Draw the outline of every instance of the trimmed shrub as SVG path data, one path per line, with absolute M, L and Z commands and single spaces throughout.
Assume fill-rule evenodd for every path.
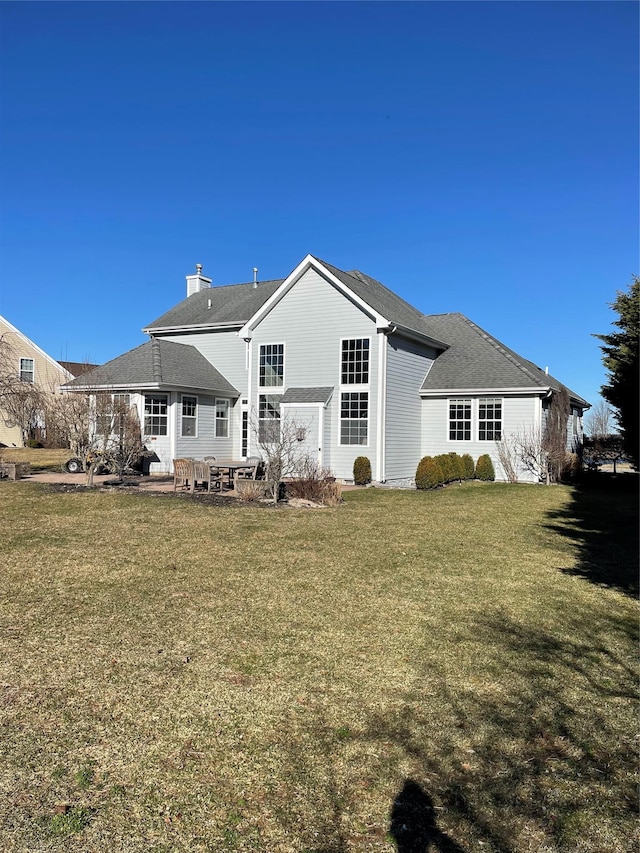
M 443 479 L 442 483 L 446 483 L 450 482 L 456 478 L 452 461 L 449 454 L 441 454 L 435 457 L 435 460 L 438 464 L 442 472 Z
M 476 464 L 475 475 L 477 479 L 485 481 L 491 481 L 495 480 L 495 473 L 492 461 L 488 454 L 483 454 L 478 459 Z
M 370 460 L 364 456 L 359 456 L 354 460 L 353 469 L 353 474 L 354 484 L 359 485 L 365 485 L 371 482 L 372 473 Z
M 464 474 L 464 479 L 471 480 L 475 478 L 475 465 L 472 456 L 469 454 L 464 454 L 461 458 L 463 464 Z
M 430 456 L 426 456 L 421 459 L 417 467 L 415 479 L 417 489 L 430 489 L 436 487 L 444 482 L 441 468 L 437 461 Z
M 453 479 L 461 481 L 465 478 L 465 474 L 464 465 L 461 457 L 455 452 L 450 452 L 449 454 L 451 470 L 453 475 Z
M 26 447 L 33 449 L 39 449 L 43 448 L 43 444 L 38 440 L 36 439 L 28 439 L 26 443 Z

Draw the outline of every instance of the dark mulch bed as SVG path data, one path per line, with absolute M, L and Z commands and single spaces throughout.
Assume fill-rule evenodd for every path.
M 165 491 L 155 491 L 138 488 L 139 484 L 137 480 L 126 480 L 121 483 L 117 481 L 105 481 L 92 487 L 88 487 L 84 484 L 54 483 L 42 484 L 48 492 L 59 493 L 80 493 L 100 491 L 120 492 L 132 495 L 138 495 L 167 500 L 184 500 L 210 506 L 245 507 L 273 508 L 273 501 L 243 501 L 233 495 L 216 492 L 209 493 L 201 491 L 196 493 Z

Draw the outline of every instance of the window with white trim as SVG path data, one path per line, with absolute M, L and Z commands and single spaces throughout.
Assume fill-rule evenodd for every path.
M 449 440 L 456 441 L 471 441 L 471 408 L 472 404 L 470 398 L 464 398 L 462 399 L 453 399 L 449 400 Z
M 280 395 L 259 395 L 258 418 L 258 434 L 259 442 L 265 443 L 278 440 L 280 435 Z
M 145 394 L 144 401 L 144 434 L 150 436 L 166 436 L 168 433 L 168 398 L 166 394 Z
M 342 392 L 341 397 L 340 430 L 340 445 L 366 445 L 368 441 L 368 422 L 369 396 L 368 392 Z
M 279 387 L 283 386 L 284 380 L 284 344 L 266 344 L 260 346 L 259 365 L 259 383 L 260 387 Z
M 365 385 L 369 383 L 369 356 L 370 342 L 369 338 L 363 338 L 361 339 L 348 339 L 342 341 L 341 350 L 341 384 L 346 385 L 355 385 L 353 384 Z
M 502 437 L 502 400 L 498 398 L 480 398 L 478 401 L 478 441 L 500 441 Z
M 197 421 L 198 399 L 196 396 L 182 395 L 181 402 L 181 437 L 197 437 Z
M 35 364 L 33 358 L 20 358 L 20 363 L 19 370 L 20 380 L 23 381 L 33 383 L 35 380 Z
M 215 403 L 215 433 L 216 437 L 228 437 L 229 433 L 229 421 L 230 401 L 227 399 L 220 399 L 216 398 Z
M 116 393 L 112 394 L 104 393 L 98 393 L 95 398 L 95 429 L 97 435 L 108 436 L 114 433 L 118 433 L 120 427 L 119 420 L 120 416 L 124 417 L 128 415 L 130 410 L 130 393 Z

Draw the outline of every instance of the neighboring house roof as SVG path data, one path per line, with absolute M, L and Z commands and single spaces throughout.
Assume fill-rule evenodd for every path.
M 530 361 L 522 357 L 489 334 L 460 313 L 425 316 L 426 322 L 436 335 L 449 343 L 450 347 L 435 360 L 421 388 L 423 392 L 451 391 L 458 389 L 472 390 L 533 388 L 543 390 L 550 389 L 559 390 L 562 383 Z M 568 388 L 571 399 L 587 408 L 589 403 Z
M 331 397 L 334 390 L 333 386 L 329 387 L 311 387 L 307 388 L 303 387 L 299 387 L 287 388 L 285 392 L 280 398 L 280 402 L 284 404 L 292 404 L 319 403 L 326 404 Z
M 30 339 L 16 327 L 11 324 L 7 319 L 0 315 L 0 338 L 3 334 L 3 327 L 10 333 L 14 335 L 21 343 L 31 348 L 62 374 L 64 379 L 73 374 L 65 367 L 63 363 L 57 361 L 53 358 Z M 15 350 L 15 344 L 11 343 L 12 346 Z
M 213 365 L 194 346 L 158 339 L 153 339 L 62 386 L 68 390 L 94 390 L 100 388 L 144 388 L 177 387 L 224 394 L 235 398 L 240 394 Z
M 99 365 L 89 363 L 65 361 L 60 361 L 59 364 L 69 373 L 76 378 L 97 367 Z

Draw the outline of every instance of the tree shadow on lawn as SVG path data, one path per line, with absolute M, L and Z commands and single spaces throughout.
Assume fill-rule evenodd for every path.
M 625 706 L 632 722 L 637 698 L 637 674 L 624 658 L 603 646 L 600 634 L 606 629 L 613 637 L 610 648 L 625 644 L 630 648 L 637 633 L 634 622 L 613 618 L 607 626 L 602 620 L 587 631 L 575 621 L 580 640 L 568 641 L 547 630 L 527 628 L 501 614 L 468 627 L 476 642 L 494 647 L 499 674 L 485 673 L 486 683 L 499 679 L 498 690 L 448 691 L 443 671 L 438 695 L 425 696 L 421 703 L 414 698 L 394 717 L 372 717 L 366 739 L 391 742 L 421 770 L 419 777 L 425 804 L 419 828 L 441 853 L 477 848 L 503 853 L 535 848 L 576 849 L 583 835 L 592 837 L 592 851 L 636 850 L 632 837 L 636 816 L 635 778 L 637 758 L 631 721 L 627 729 L 612 715 L 612 708 Z M 434 800 L 450 834 L 434 826 Z M 402 847 L 397 837 L 398 853 L 429 850 L 427 845 Z M 441 720 L 435 735 L 430 713 L 434 707 Z M 622 827 L 612 844 L 610 832 L 626 822 L 628 837 Z
M 639 589 L 638 536 L 638 474 L 615 475 L 599 472 L 592 475 L 585 475 L 584 479 L 574 487 L 572 501 L 565 509 L 548 513 L 552 522 L 546 527 L 557 534 L 571 539 L 577 546 L 578 560 L 575 567 L 560 569 L 565 573 L 575 575 L 602 586 L 606 586 L 637 598 Z
M 573 626 L 529 627 L 501 612 L 469 623 L 461 643 L 475 643 L 479 667 L 470 680 L 451 686 L 451 671 L 431 657 L 390 711 L 376 713 L 369 703 L 349 737 L 349 750 L 355 777 L 338 772 L 346 759 L 342 744 L 318 707 L 296 721 L 302 741 L 289 743 L 287 803 L 309 804 L 310 809 L 287 806 L 280 815 L 288 836 L 307 843 L 304 849 L 316 853 L 343 853 L 351 844 L 349 831 L 364 791 L 384 790 L 395 776 L 405 781 L 389 806 L 387 826 L 378 826 L 375 840 L 394 839 L 398 853 L 460 853 L 480 849 L 497 853 L 513 853 L 529 849 L 574 850 L 588 837 L 586 850 L 613 853 L 635 850 L 636 794 L 634 781 L 637 765 L 633 728 L 637 675 L 625 658 L 624 648 L 631 649 L 637 632 L 634 620 L 620 616 L 602 617 L 587 627 L 579 613 Z

